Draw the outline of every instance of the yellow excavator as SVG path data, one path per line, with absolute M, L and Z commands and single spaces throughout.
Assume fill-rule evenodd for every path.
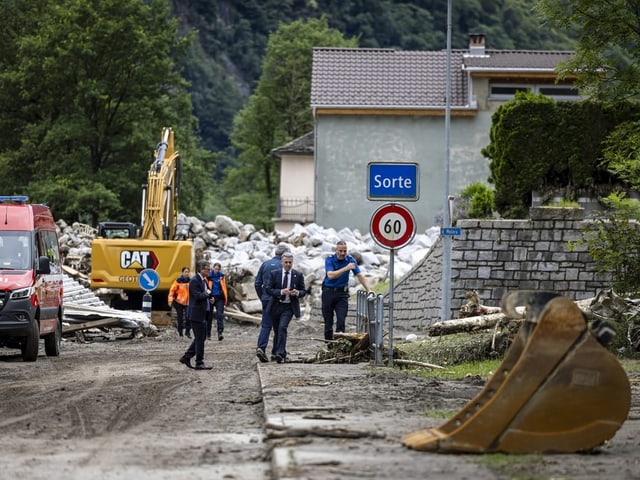
M 161 132 L 161 139 L 154 152 L 154 158 L 148 173 L 148 183 L 143 185 L 141 223 L 139 227 L 132 223 L 124 222 L 103 222 L 98 225 L 98 233 L 92 244 L 91 288 L 109 290 L 112 300 L 121 301 L 121 307 L 140 308 L 143 290 L 150 291 L 159 299 L 166 301 L 167 292 L 185 265 L 193 270 L 194 256 L 192 241 L 176 239 L 180 174 L 180 157 L 174 146 L 174 131 L 166 126 Z M 143 274 L 144 279 L 141 283 L 141 271 L 154 270 L 154 275 Z
M 589 326 L 584 315 L 574 302 L 553 292 L 516 291 L 505 294 L 500 305 L 507 316 L 513 318 L 522 317 L 515 308 L 525 306 L 526 318 L 502 363 L 480 392 L 449 420 L 439 427 L 417 431 L 404 436 L 403 445 L 416 450 L 446 453 L 567 453 L 593 450 L 612 438 L 627 418 L 631 402 L 630 384 L 626 373 L 616 358 L 604 346 L 616 332 L 606 322 L 594 321 Z

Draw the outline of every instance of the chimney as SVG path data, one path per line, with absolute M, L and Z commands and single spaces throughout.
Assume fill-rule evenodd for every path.
M 469 36 L 469 54 L 475 56 L 485 56 L 485 34 L 481 34 L 471 33 Z

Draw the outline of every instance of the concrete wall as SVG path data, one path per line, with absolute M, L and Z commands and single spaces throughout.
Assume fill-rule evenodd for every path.
M 454 237 L 452 244 L 451 288 L 451 318 L 457 318 L 460 307 L 466 303 L 466 291 L 477 290 L 482 304 L 489 306 L 498 306 L 504 293 L 518 289 L 552 290 L 575 300 L 593 297 L 599 289 L 610 287 L 610 277 L 596 273 L 595 264 L 584 247 L 570 251 L 568 243 L 582 238 L 581 232 L 589 221 L 583 218 L 583 209 L 551 208 L 542 207 L 530 209 L 530 220 L 461 220 L 456 223 L 463 231 L 462 237 Z M 422 262 L 403 278 L 398 281 L 394 290 L 394 325 L 399 324 L 406 328 L 422 329 L 440 320 L 441 296 L 442 254 L 441 242 L 437 241 Z
M 444 190 L 445 158 L 444 118 L 440 116 L 344 116 L 322 115 L 316 118 L 315 173 L 316 223 L 337 229 L 346 228 L 357 228 L 362 233 L 368 233 L 372 214 L 385 202 L 367 200 L 367 165 L 371 162 L 389 162 L 418 163 L 420 171 L 419 185 L 420 197 L 417 202 L 400 202 L 412 212 L 416 220 L 417 232 L 423 232 L 438 222 L 436 218 L 441 217 L 445 194 Z M 461 117 L 453 116 L 451 120 L 449 174 L 450 194 L 455 194 L 474 181 L 486 182 L 489 176 L 489 161 L 480 154 L 481 149 L 488 145 L 492 111 L 478 111 L 473 116 Z

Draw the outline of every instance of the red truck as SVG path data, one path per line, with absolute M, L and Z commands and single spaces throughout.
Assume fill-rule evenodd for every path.
M 46 205 L 29 204 L 27 196 L 0 196 L 0 347 L 20 349 L 23 361 L 36 361 L 39 349 L 39 339 L 44 338 L 45 352 L 47 356 L 59 356 L 62 331 L 63 305 L 63 275 L 56 226 L 50 210 Z

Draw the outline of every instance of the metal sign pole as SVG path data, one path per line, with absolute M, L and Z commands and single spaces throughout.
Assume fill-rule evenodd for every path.
M 452 0 L 448 0 L 447 15 L 447 60 L 446 64 L 445 125 L 445 148 L 444 169 L 445 173 L 444 184 L 443 223 L 443 228 L 451 227 L 450 207 L 449 198 L 449 168 L 450 146 L 451 91 L 451 46 Z M 441 284 L 442 296 L 441 321 L 449 320 L 451 316 L 451 252 L 452 240 L 450 236 L 442 236 L 442 243 L 443 254 L 442 259 L 442 280 Z
M 393 322 L 394 292 L 394 265 L 395 249 L 391 248 L 390 251 L 390 266 L 389 273 L 390 277 L 389 298 L 389 342 L 388 340 L 389 348 L 388 357 L 389 359 L 388 366 L 393 367 Z

